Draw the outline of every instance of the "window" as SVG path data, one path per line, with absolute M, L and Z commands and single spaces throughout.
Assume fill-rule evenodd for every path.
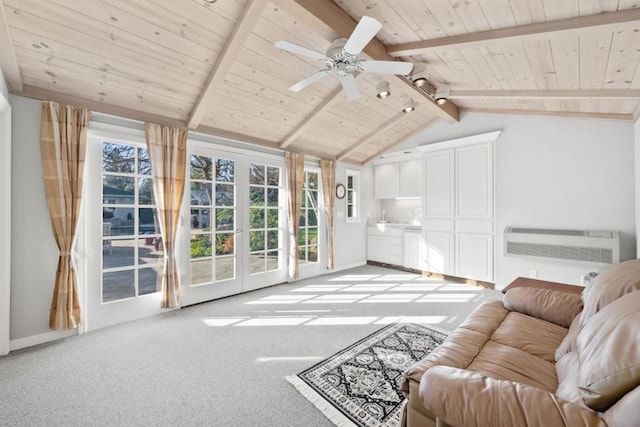
M 235 246 L 236 202 L 235 165 L 234 160 L 229 160 L 200 155 L 190 155 L 190 225 L 191 229 L 190 244 L 190 282 L 192 286 L 212 283 L 236 278 L 236 250 Z
M 153 191 L 153 180 L 151 174 L 151 166 L 147 150 L 142 145 L 102 142 L 102 299 L 103 303 L 141 296 L 159 291 L 158 278 L 162 273 L 164 254 Z
M 281 241 L 279 225 L 280 213 L 279 201 L 281 177 L 281 168 L 255 163 L 249 163 L 249 274 L 256 274 L 271 271 L 278 270 L 280 266 Z
M 360 172 L 353 170 L 346 170 L 346 222 L 352 222 L 350 223 L 360 222 L 360 205 L 359 207 L 360 199 Z
M 300 216 L 299 220 L 298 243 L 298 254 L 299 264 L 315 263 L 318 262 L 318 212 L 318 187 L 319 173 L 310 171 L 305 171 Z

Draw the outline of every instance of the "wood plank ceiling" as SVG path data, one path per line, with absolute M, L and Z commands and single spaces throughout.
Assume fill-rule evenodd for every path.
M 333 0 L 184 0 L 0 0 L 0 67 L 12 93 L 76 104 L 95 110 L 131 118 L 188 127 L 208 134 L 360 164 L 369 162 L 436 120 L 464 120 L 464 111 L 537 114 L 633 120 L 640 112 L 640 0 Z M 381 60 L 399 59 L 416 63 L 413 77 L 427 77 L 433 88 L 449 89 L 449 101 L 441 107 L 434 102 L 433 94 L 414 87 L 407 77 L 362 73 L 355 77 L 362 95 L 357 101 L 347 101 L 337 80 L 329 76 L 295 94 L 286 88 L 321 68 L 323 63 L 276 49 L 272 43 L 283 39 L 324 53 L 336 37 L 347 37 L 364 14 L 378 19 L 384 26 L 362 55 Z M 383 100 L 375 96 L 378 82 L 389 81 L 393 95 Z M 409 100 L 417 103 L 416 111 L 405 114 L 400 111 Z

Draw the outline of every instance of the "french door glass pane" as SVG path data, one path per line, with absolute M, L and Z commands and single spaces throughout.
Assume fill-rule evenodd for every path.
M 249 223 L 249 274 L 256 274 L 279 269 L 282 248 L 280 226 L 280 213 L 279 200 L 282 189 L 280 185 L 281 181 L 281 168 L 255 163 L 250 163 L 249 168 Z
M 319 174 L 315 172 L 305 171 L 305 178 L 302 197 L 303 203 L 299 220 L 299 232 L 297 237 L 298 245 L 298 259 L 300 264 L 313 263 L 318 261 L 318 184 Z
M 236 205 L 235 162 L 231 160 L 214 158 L 209 156 L 191 155 L 190 160 L 190 206 L 191 246 L 190 250 L 191 268 L 191 285 L 209 284 L 223 280 L 236 278 L 235 245 Z M 203 257 L 213 257 L 204 261 Z
M 110 302 L 139 296 L 157 291 L 157 271 L 163 267 L 164 256 L 153 192 L 153 181 L 150 176 L 151 166 L 147 150 L 135 144 L 103 142 L 102 149 L 102 276 L 102 302 Z

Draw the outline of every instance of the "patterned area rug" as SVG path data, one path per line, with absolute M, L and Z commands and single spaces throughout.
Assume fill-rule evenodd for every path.
M 387 427 L 400 425 L 400 411 L 404 398 L 399 386 L 404 370 L 413 363 L 423 358 L 444 341 L 447 335 L 445 331 L 416 324 L 391 324 L 297 375 L 285 378 L 306 398 L 338 426 Z

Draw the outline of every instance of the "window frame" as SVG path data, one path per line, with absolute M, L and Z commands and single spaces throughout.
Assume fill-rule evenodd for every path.
M 360 207 L 361 203 L 360 190 L 360 181 L 361 172 L 358 170 L 346 169 L 345 175 L 346 179 L 345 180 L 346 194 L 344 199 L 345 207 L 345 219 L 346 223 L 360 223 L 361 221 Z M 349 214 L 349 206 L 352 205 L 352 215 Z M 349 178 L 352 177 L 352 186 L 349 185 Z M 351 198 L 352 202 L 348 202 Z

